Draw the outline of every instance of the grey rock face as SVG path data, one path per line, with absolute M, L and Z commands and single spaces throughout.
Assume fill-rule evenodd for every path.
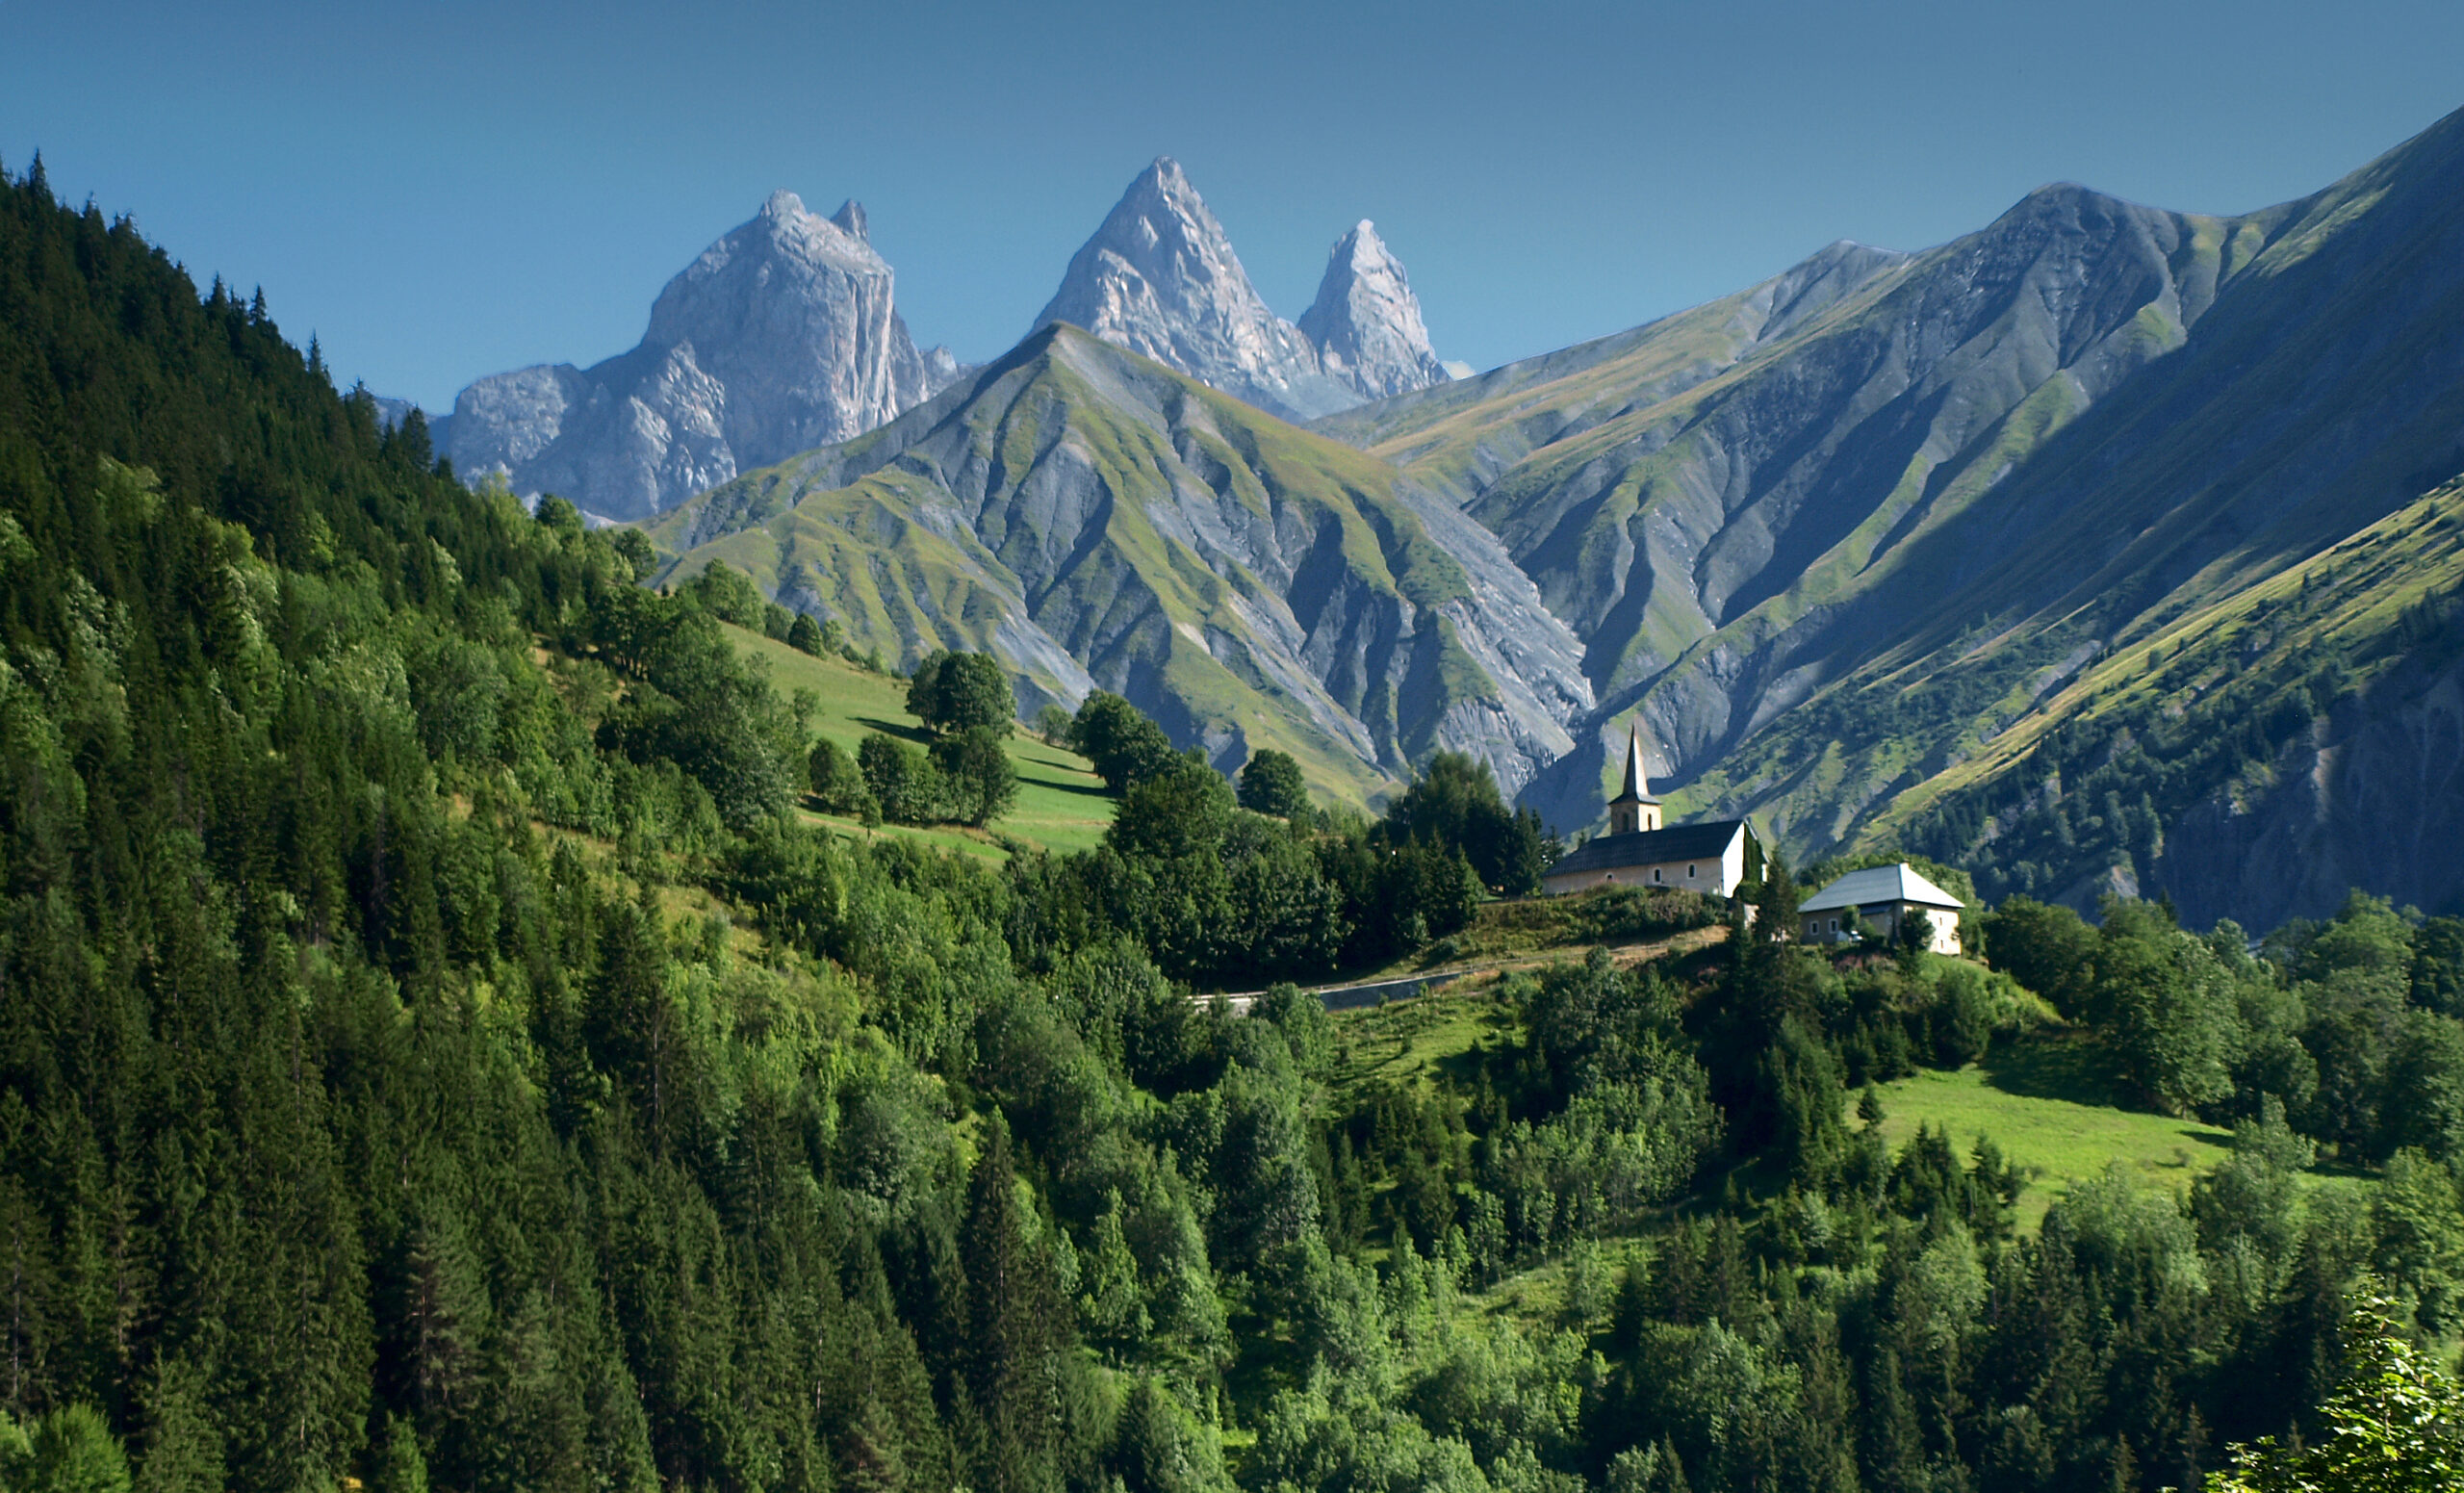
M 1450 375 L 1430 350 L 1427 333 L 1403 270 L 1365 219 L 1336 245 L 1314 306 L 1297 326 L 1274 315 L 1253 288 L 1222 229 L 1176 162 L 1161 156 L 1132 183 L 1098 231 L 1073 259 L 1061 287 L 1035 323 L 1069 322 L 1286 419 L 1305 420 L 1345 410 L 1370 399 L 1448 381 Z
M 1375 233 L 1373 223 L 1363 219 L 1335 245 L 1313 305 L 1296 324 L 1318 348 L 1323 372 L 1350 385 L 1364 399 L 1377 399 L 1450 381 L 1453 375 L 1432 350 L 1419 304 L 1401 266 Z
M 808 211 L 794 193 L 780 191 L 749 220 L 716 242 L 666 286 L 653 307 L 647 335 L 636 348 L 583 372 L 569 365 L 539 366 L 483 377 L 461 393 L 451 421 L 449 455 L 467 479 L 501 473 L 520 493 L 557 492 L 588 510 L 621 518 L 646 517 L 749 468 L 870 429 L 927 398 L 961 371 L 947 351 L 919 352 L 893 305 L 893 271 L 869 245 L 863 209 L 852 200 L 827 220 Z
M 2373 688 L 2345 702 L 2283 750 L 2264 789 L 2245 796 L 2218 795 L 2170 824 L 2155 874 L 2180 907 L 2186 925 L 2198 927 L 2229 915 L 2252 929 L 2271 928 L 2293 916 L 2330 917 L 2355 886 L 2437 911 L 2464 904 L 2464 861 L 2453 849 L 2464 837 L 2464 662 L 2451 659 L 2442 667 L 2410 660 Z
M 1036 326 L 1066 322 L 1287 419 L 1309 419 L 1360 402 L 1348 386 L 1322 373 L 1316 349 L 1298 329 L 1274 315 L 1256 293 L 1219 223 L 1173 159 L 1159 156 L 1130 186 L 1100 228 L 1073 259 L 1057 293 L 1036 320 Z
M 2218 260 L 2192 250 L 2217 231 L 2210 220 L 2141 207 L 2066 185 L 2035 192 L 1989 228 L 1913 259 L 1838 245 L 1751 292 L 1600 345 L 1598 361 L 1553 353 L 1530 376 L 1514 367 L 1411 398 L 1429 415 L 1487 403 L 1501 415 L 1472 460 L 1447 452 L 1425 476 L 1503 537 L 1551 607 L 1586 640 L 1586 672 L 1609 714 L 1640 708 L 1673 776 L 1689 780 L 1885 640 L 1937 594 L 1936 585 L 1884 585 L 1913 541 L 1976 505 L 2056 431 L 2178 346 L 2217 299 Z M 1579 823 L 1595 809 L 1603 747 L 1591 732 L 1578 759 L 1561 765 L 1528 798 L 1557 822 Z

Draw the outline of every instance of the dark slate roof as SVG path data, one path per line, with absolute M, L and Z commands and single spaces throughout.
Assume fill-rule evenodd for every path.
M 1734 819 L 1685 824 L 1651 831 L 1598 837 L 1561 858 L 1542 874 L 1549 876 L 1685 861 L 1716 861 L 1738 833 L 1746 827 L 1746 820 Z

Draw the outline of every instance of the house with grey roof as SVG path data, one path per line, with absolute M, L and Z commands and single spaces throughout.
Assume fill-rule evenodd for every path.
M 1664 827 L 1659 799 L 1650 793 L 1640 753 L 1638 730 L 1630 725 L 1629 750 L 1618 794 L 1608 802 L 1610 831 L 1560 858 L 1541 876 L 1543 891 L 1554 896 L 1610 885 L 1686 888 L 1725 897 L 1733 896 L 1741 884 L 1761 879 L 1763 848 L 1748 820 L 1729 819 Z
M 1903 926 L 1916 912 L 1924 912 L 1931 924 L 1930 950 L 1942 955 L 1960 955 L 1959 917 L 1965 904 L 1903 862 L 1853 871 L 1835 879 L 1799 905 L 1802 938 L 1809 942 L 1840 942 L 1864 938 L 1895 942 Z

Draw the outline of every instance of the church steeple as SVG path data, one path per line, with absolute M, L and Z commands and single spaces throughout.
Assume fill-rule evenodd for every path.
M 1657 830 L 1662 826 L 1659 800 L 1650 794 L 1640 748 L 1638 722 L 1630 722 L 1629 748 L 1619 793 L 1609 801 L 1610 834 L 1615 835 Z

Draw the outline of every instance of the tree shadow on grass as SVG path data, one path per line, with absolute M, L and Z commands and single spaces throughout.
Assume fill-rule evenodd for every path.
M 1099 799 L 1110 798 L 1110 790 L 1100 784 L 1089 785 L 1021 771 L 1018 776 L 1021 783 L 1032 783 L 1060 791 Z
M 929 746 L 934 739 L 931 734 L 920 726 L 890 722 L 879 718 L 859 716 L 854 718 L 857 723 L 878 733 L 910 741 L 916 744 Z
M 2097 1044 L 2083 1033 L 2058 1033 L 1996 1041 L 1980 1063 L 1992 1088 L 2022 1096 L 2057 1099 L 2099 1107 L 2128 1108 L 2105 1070 Z

